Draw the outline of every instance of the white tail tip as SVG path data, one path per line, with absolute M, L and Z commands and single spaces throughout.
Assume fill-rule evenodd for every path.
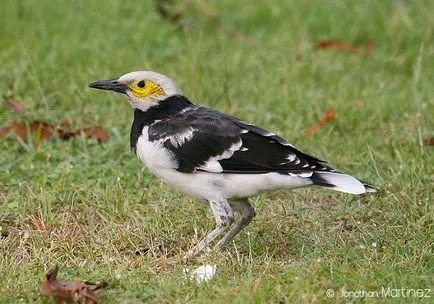
M 362 182 L 352 176 L 340 173 L 328 172 L 315 172 L 311 178 L 314 184 L 318 186 L 324 187 L 338 191 L 353 194 L 362 194 L 368 192 Z

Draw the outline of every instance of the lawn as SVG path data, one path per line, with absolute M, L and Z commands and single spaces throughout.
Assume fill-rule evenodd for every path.
M 62 278 L 73 280 L 106 281 L 109 285 L 100 298 L 103 303 L 334 303 L 361 302 L 432 303 L 434 296 L 434 147 L 428 142 L 434 135 L 434 32 L 434 1 L 271 1 L 260 4 L 256 1 L 191 0 L 182 11 L 180 20 L 172 22 L 158 12 L 153 1 L 69 1 L 3 0 L 0 11 L 0 93 L 24 105 L 28 117 L 57 123 L 68 119 L 74 129 L 91 125 L 104 127 L 111 139 L 103 143 L 81 135 L 65 141 L 59 138 L 22 140 L 14 136 L 0 139 L 0 303 L 53 303 L 39 293 L 48 269 L 58 264 Z M 209 264 L 218 266 L 216 274 L 209 282 L 198 285 L 184 279 L 182 263 L 170 268 L 166 260 L 179 258 L 216 225 L 208 206 L 172 189 L 150 174 L 139 162 L 129 148 L 129 130 L 133 113 L 128 103 L 115 94 L 88 89 L 87 85 L 95 80 L 119 76 L 133 70 L 155 70 L 174 78 L 191 100 L 255 123 L 277 133 L 302 150 L 327 160 L 334 166 L 380 187 L 379 194 L 358 197 L 316 188 L 268 193 L 252 199 L 258 215 L 226 251 L 208 251 L 189 262 L 188 268 Z M 0 108 L 0 127 L 25 119 L 2 104 Z M 317 125 L 332 108 L 337 113 L 312 135 L 307 131 Z M 423 289 L 425 298 L 409 295 L 401 289 Z M 334 48 L 317 48 L 325 40 L 335 40 Z M 180 0 L 168 6 L 171 12 Z

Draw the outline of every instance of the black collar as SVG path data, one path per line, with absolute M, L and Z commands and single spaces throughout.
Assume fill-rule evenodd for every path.
M 190 107 L 193 105 L 186 97 L 179 95 L 175 95 L 167 98 L 161 101 L 157 105 L 150 108 L 146 111 L 143 111 L 139 109 L 134 109 L 134 118 L 131 129 L 130 138 L 130 145 L 132 150 L 136 153 L 136 147 L 138 139 L 142 133 L 144 127 L 150 125 L 156 121 L 171 117 L 181 112 L 186 108 Z

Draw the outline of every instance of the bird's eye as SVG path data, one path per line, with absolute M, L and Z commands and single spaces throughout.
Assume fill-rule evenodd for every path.
M 138 87 L 143 88 L 145 87 L 145 82 L 142 80 L 138 82 L 137 85 Z

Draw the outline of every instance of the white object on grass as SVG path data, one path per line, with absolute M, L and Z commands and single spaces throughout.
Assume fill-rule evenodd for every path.
M 201 266 L 200 266 L 194 270 L 190 270 L 186 268 L 183 269 L 183 273 L 186 279 L 191 280 L 195 280 L 198 285 L 204 281 L 208 281 L 209 280 L 215 275 L 216 271 L 216 265 L 212 266 L 213 265 L 203 265 Z

